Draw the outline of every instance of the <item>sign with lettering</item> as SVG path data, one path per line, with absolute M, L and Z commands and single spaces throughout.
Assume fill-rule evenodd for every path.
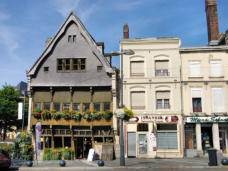
M 211 117 L 187 117 L 187 121 L 185 122 L 190 123 L 200 123 L 215 122 L 228 122 L 228 117 L 221 117 L 217 116 L 213 116 Z
M 176 116 L 159 116 L 143 115 L 145 116 L 141 116 L 141 121 L 144 122 L 178 122 L 179 118 Z

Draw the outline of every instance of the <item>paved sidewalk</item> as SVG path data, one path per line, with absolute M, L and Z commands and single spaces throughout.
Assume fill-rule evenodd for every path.
M 136 158 L 126 158 L 125 161 L 125 168 L 139 168 L 137 169 L 144 168 L 170 168 L 168 169 L 174 168 L 172 169 L 179 168 L 227 168 L 227 166 L 208 166 L 208 158 L 195 158 L 173 159 L 152 159 L 140 158 L 142 159 Z M 86 161 L 88 160 L 68 160 L 70 161 L 66 161 L 66 167 L 60 167 L 59 166 L 59 161 L 38 161 L 38 165 L 36 160 L 33 163 L 33 170 L 40 170 L 38 169 L 47 170 L 49 169 L 54 170 L 62 170 L 65 168 L 65 170 L 73 169 L 76 170 L 93 170 L 97 168 L 97 164 L 98 160 L 91 162 Z M 124 168 L 120 166 L 120 161 L 121 160 L 117 159 L 116 160 L 108 161 L 104 161 L 105 165 L 103 168 L 109 169 L 122 168 Z M 23 164 L 19 169 L 20 171 L 23 170 L 31 170 L 31 168 L 27 167 Z

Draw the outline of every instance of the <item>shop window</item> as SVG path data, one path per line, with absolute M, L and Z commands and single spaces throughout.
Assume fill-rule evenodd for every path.
M 55 101 L 54 105 L 54 109 L 57 111 L 60 111 L 60 103 L 56 103 Z
M 83 103 L 83 112 L 87 112 L 85 111 L 90 110 L 90 103 Z
M 63 108 L 64 111 L 69 111 L 70 109 L 70 104 L 68 103 L 64 103 Z
M 50 110 L 50 103 L 46 102 L 44 104 L 44 110 Z
M 96 111 L 100 111 L 100 103 L 94 103 L 94 110 Z
M 131 61 L 130 64 L 131 69 L 130 70 L 131 76 L 144 76 L 144 61 Z
M 169 76 L 168 67 L 169 61 L 167 60 L 156 60 L 155 63 L 155 76 Z
M 192 98 L 193 112 L 202 112 L 201 98 Z
M 62 145 L 63 141 L 62 143 L 62 137 L 54 137 L 54 148 L 62 148 L 63 147 Z
M 110 103 L 108 102 L 104 102 L 104 111 L 110 110 Z
M 41 109 L 41 103 L 40 102 L 36 102 L 35 104 L 34 102 L 34 109 Z
M 139 154 L 147 154 L 147 135 L 145 134 L 139 134 L 139 143 L 138 141 L 139 145 Z
M 51 142 L 52 138 L 50 137 L 46 137 L 44 138 L 45 144 L 45 148 L 51 148 Z
M 103 141 L 103 137 L 94 137 L 94 142 L 97 143 L 102 143 Z
M 145 108 L 145 91 L 132 91 L 131 94 L 131 109 L 140 110 L 146 109 Z
M 137 131 L 148 131 L 148 124 L 146 123 L 139 123 L 137 126 Z
M 80 103 L 74 103 L 73 106 L 73 110 L 76 111 L 80 111 Z
M 170 96 L 170 92 L 168 91 L 157 91 L 156 94 L 156 108 L 159 109 L 170 109 L 170 98 L 169 100 Z
M 64 137 L 64 148 L 69 147 L 71 147 L 71 137 Z
M 177 133 L 177 125 L 175 124 L 158 124 L 157 127 L 157 149 L 163 149 L 161 150 L 168 149 L 176 149 L 178 148 Z

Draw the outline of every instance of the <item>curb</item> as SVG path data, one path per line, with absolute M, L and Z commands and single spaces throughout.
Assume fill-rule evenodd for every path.
M 141 169 L 228 169 L 228 166 L 177 166 L 173 167 L 168 166 L 164 166 L 146 167 L 130 167 L 126 166 L 118 167 L 109 167 L 103 166 L 105 167 L 100 167 L 96 166 L 98 167 L 21 167 L 17 170 L 22 171 L 39 170 L 73 170 L 98 170 L 96 169 L 102 170 L 106 170 L 123 169 L 132 169 L 136 170 Z

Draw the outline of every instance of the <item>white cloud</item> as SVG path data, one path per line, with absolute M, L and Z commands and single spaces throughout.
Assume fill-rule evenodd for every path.
M 19 58 L 15 51 L 19 46 L 19 44 L 16 38 L 15 28 L 13 28 L 3 22 L 6 21 L 11 18 L 10 17 L 10 16 L 4 13 L 0 12 L 0 39 L 1 39 L 0 43 L 2 46 L 2 47 L 9 57 L 9 58 L 18 60 Z

